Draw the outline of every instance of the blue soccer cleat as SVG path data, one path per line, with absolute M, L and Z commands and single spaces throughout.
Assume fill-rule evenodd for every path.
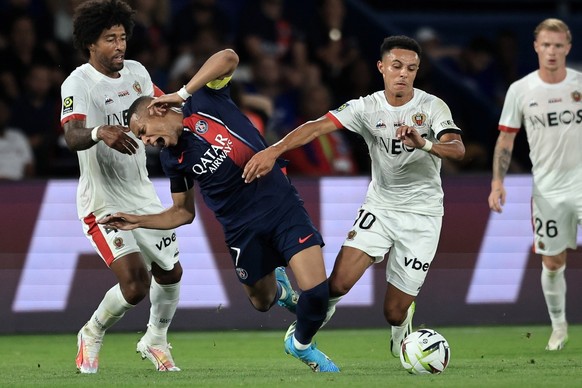
M 299 298 L 298 293 L 293 289 L 289 280 L 286 274 L 284 267 L 277 267 L 275 270 L 275 274 L 277 282 L 281 285 L 283 291 L 282 296 L 277 303 L 288 310 L 295 315 L 297 303 Z M 283 292 L 286 295 L 283 298 Z
M 293 342 L 293 336 L 289 336 L 285 341 L 285 352 L 300 360 L 311 368 L 315 372 L 340 372 L 339 368 L 323 353 L 317 349 L 315 344 L 311 344 L 308 349 L 302 350 L 296 349 Z

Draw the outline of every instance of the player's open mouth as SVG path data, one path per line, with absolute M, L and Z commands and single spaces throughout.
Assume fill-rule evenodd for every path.
M 156 140 L 156 145 L 160 147 L 164 147 L 165 145 L 165 140 L 161 137 Z

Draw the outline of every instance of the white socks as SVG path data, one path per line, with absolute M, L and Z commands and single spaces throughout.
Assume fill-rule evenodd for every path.
M 168 328 L 176 311 L 179 299 L 180 289 L 180 282 L 168 285 L 160 285 L 152 278 L 150 293 L 151 306 L 148 327 L 146 334 L 152 342 L 157 342 L 161 341 L 165 343 Z M 103 299 L 87 324 L 89 328 L 96 336 L 102 337 L 108 329 L 121 319 L 128 310 L 135 306 L 128 303 L 123 296 L 119 284 L 115 284 L 105 295 Z
M 127 311 L 135 306 L 127 303 L 122 294 L 119 284 L 117 284 L 108 290 L 103 299 L 89 321 L 88 324 L 89 329 L 96 335 L 102 337 L 107 329 L 114 325 L 118 321 L 122 318 L 126 311 Z
M 337 297 L 330 297 L 329 299 L 327 312 L 326 317 L 320 328 L 324 327 L 332 317 L 336 311 L 336 307 L 337 303 L 341 300 L 343 296 L 339 296 Z
M 165 344 L 168 329 L 175 314 L 179 300 L 181 282 L 165 285 L 158 284 L 152 277 L 150 292 L 150 302 L 151 300 L 150 316 L 146 336 L 150 336 L 150 339 L 154 342 L 163 341 Z
M 399 335 L 406 330 L 408 325 L 410 322 L 412 318 L 413 314 L 411 314 L 409 310 L 405 319 L 400 326 L 391 326 L 393 336 L 394 338 L 394 333 L 397 333 Z
M 298 350 L 304 350 L 308 349 L 311 345 L 311 343 L 307 344 L 303 344 L 298 341 L 295 337 L 294 335 L 293 337 L 293 341 L 294 347 Z
M 557 270 L 551 272 L 542 262 L 541 284 L 552 325 L 561 324 L 566 322 L 566 315 L 565 311 L 566 299 L 566 283 L 564 273 L 566 267 L 565 265 Z

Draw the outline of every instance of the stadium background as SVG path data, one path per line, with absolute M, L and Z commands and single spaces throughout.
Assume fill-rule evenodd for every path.
M 539 283 L 540 269 L 539 258 L 531 252 L 530 193 L 530 176 L 512 176 L 507 183 L 511 195 L 502 215 L 491 215 L 486 204 L 490 180 L 481 176 L 448 177 L 444 179 L 446 212 L 439 249 L 419 298 L 415 325 L 462 325 L 547 323 L 547 315 Z M 113 277 L 90 247 L 74 217 L 75 180 L 52 180 L 4 185 L 0 193 L 0 210 L 5 221 L 0 228 L 0 294 L 0 333 L 35 332 L 73 332 L 81 326 L 91 310 L 114 283 Z M 258 329 L 281 328 L 289 325 L 292 315 L 277 307 L 265 314 L 253 310 L 239 285 L 223 242 L 221 229 L 204 205 L 198 205 L 196 224 L 178 229 L 184 273 L 180 305 L 173 323 L 173 330 L 212 329 Z M 366 177 L 332 178 L 316 179 L 300 178 L 293 180 L 305 199 L 307 208 L 320 228 L 327 243 L 324 252 L 328 271 L 332 267 L 335 254 L 351 224 L 368 182 Z M 329 328 L 380 327 L 385 325 L 381 309 L 385 284 L 383 266 L 376 264 L 341 303 Z M 573 323 L 582 322 L 582 315 L 575 296 L 582 292 L 582 285 L 576 281 L 582 274 L 580 253 L 571 254 L 567 273 L 569 321 Z M 148 303 L 141 303 L 111 330 L 141 330 L 148 315 Z M 161 177 L 154 181 L 164 203 L 170 203 L 166 181 Z
M 539 283 L 540 261 L 530 250 L 531 228 L 529 221 L 529 182 L 526 139 L 521 135 L 521 169 L 508 180 L 510 200 L 502 216 L 491 215 L 486 204 L 490 181 L 486 166 L 461 168 L 443 172 L 446 212 L 440 246 L 419 299 L 415 324 L 446 325 L 549 323 Z M 113 278 L 83 236 L 75 214 L 75 165 L 19 182 L 0 182 L 0 211 L 3 221 L 0 230 L 0 333 L 39 332 L 76 332 L 113 282 Z M 575 40 L 568 65 L 579 68 L 582 63 L 582 47 L 576 43 L 582 29 L 582 3 L 578 1 L 515 0 L 465 1 L 412 1 L 399 4 L 393 2 L 346 0 L 350 30 L 357 34 L 362 55 L 374 67 L 380 42 L 385 36 L 400 33 L 415 36 L 423 26 L 432 28 L 447 46 L 464 47 L 475 37 L 486 37 L 493 41 L 502 32 L 510 32 L 516 40 L 516 58 L 523 73 L 536 68 L 536 58 L 532 48 L 532 29 L 545 17 L 560 17 L 570 25 Z M 199 204 L 197 224 L 180 228 L 181 256 L 189 283 L 185 283 L 182 300 L 173 324 L 173 330 L 282 328 L 293 318 L 286 312 L 276 308 L 267 314 L 255 312 L 244 296 L 224 247 L 221 230 L 207 210 Z M 326 261 L 329 272 L 338 248 L 363 197 L 368 180 L 363 173 L 348 177 L 293 177 L 310 213 L 322 230 L 326 243 Z M 459 116 L 468 137 L 489 151 L 496 136 L 496 124 L 500 107 L 483 92 L 439 61 L 424 57 L 423 63 L 431 63 L 430 86 L 451 105 L 454 117 Z M 368 275 L 340 305 L 330 327 L 381 327 L 385 325 L 381 310 L 384 287 L 383 264 L 374 266 Z M 582 294 L 582 286 L 576 283 L 582 271 L 579 251 L 571 254 L 568 264 L 568 310 L 570 323 L 582 323 L 582 313 L 576 306 L 575 296 Z M 148 303 L 142 303 L 114 327 L 117 331 L 142 330 L 148 314 Z M 243 11 L 253 1 L 217 0 L 217 4 L 227 11 L 228 23 L 235 28 Z M 316 12 L 314 2 L 299 0 L 286 4 L 294 20 Z M 154 177 L 160 195 L 168 204 L 167 183 L 163 177 Z M 171 1 L 172 13 L 178 13 L 189 1 Z M 382 87 L 374 72 L 372 91 Z M 33 11 L 42 2 L 31 1 Z M 6 9 L 9 2 L 5 0 L 0 9 Z

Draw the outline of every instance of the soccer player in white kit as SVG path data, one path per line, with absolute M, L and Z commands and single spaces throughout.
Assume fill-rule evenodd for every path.
M 80 177 L 77 193 L 77 211 L 87 237 L 97 252 L 116 276 L 118 283 L 109 290 L 93 315 L 78 333 L 78 353 L 76 359 L 77 368 L 82 373 L 97 373 L 99 354 L 105 332 L 150 292 L 151 308 L 147 331 L 137 344 L 137 352 L 154 363 L 158 371 L 179 371 L 173 360 L 167 340 L 167 331 L 177 308 L 182 270 L 178 257 L 178 246 L 175 231 L 146 230 L 130 231 L 111 230 L 97 224 L 96 220 L 119 209 L 138 214 L 156 212 L 164 209 L 147 174 L 145 147 L 139 147 L 135 137 L 124 127 L 127 123 L 126 113 L 132 102 L 141 95 L 154 95 L 155 87 L 144 67 L 137 62 L 124 59 L 126 42 L 133 29 L 132 10 L 125 2 L 117 0 L 84 2 L 76 10 L 73 23 L 75 44 L 89 59 L 87 63 L 75 69 L 63 83 L 61 88 L 62 100 L 61 122 L 63 126 L 68 147 L 78 153 Z
M 384 80 L 384 90 L 348 102 L 318 119 L 304 123 L 275 144 L 254 156 L 246 165 L 243 178 L 248 182 L 267 174 L 273 167 L 275 159 L 288 150 L 304 145 L 319 136 L 343 128 L 358 133 L 364 138 L 368 146 L 372 163 L 372 177 L 365 201 L 359 210 L 355 222 L 338 254 L 330 279 L 330 302 L 328 320 L 332 315 L 337 303 L 354 285 L 372 264 L 383 261 L 385 254 L 390 252 L 386 267 L 387 286 L 384 303 L 384 316 L 392 328 L 390 347 L 392 355 L 399 358 L 401 341 L 412 329 L 412 316 L 414 312 L 414 301 L 422 286 L 437 249 L 443 216 L 443 193 L 440 176 L 441 158 L 462 159 L 465 151 L 461 136 L 461 130 L 455 125 L 449 107 L 440 99 L 412 86 L 420 64 L 421 48 L 415 40 L 405 36 L 393 36 L 385 39 L 381 47 L 377 67 Z
M 552 325 L 552 333 L 545 350 L 561 350 L 568 339 L 568 327 L 566 319 L 566 283 L 564 273 L 566 266 L 567 248 L 576 249 L 577 224 L 582 224 L 582 154 L 579 149 L 582 142 L 582 73 L 566 68 L 566 58 L 571 48 L 571 33 L 567 25 L 561 20 L 550 18 L 541 22 L 534 31 L 534 49 L 538 56 L 539 69 L 514 82 L 508 89 L 499 123 L 499 134 L 494 152 L 493 174 L 488 202 L 492 211 L 501 212 L 506 199 L 506 191 L 503 184 L 511 159 L 515 139 L 521 127 L 525 128 L 529 145 L 533 179 L 532 202 L 532 223 L 534 230 L 534 251 L 542 256 L 541 284 Z

